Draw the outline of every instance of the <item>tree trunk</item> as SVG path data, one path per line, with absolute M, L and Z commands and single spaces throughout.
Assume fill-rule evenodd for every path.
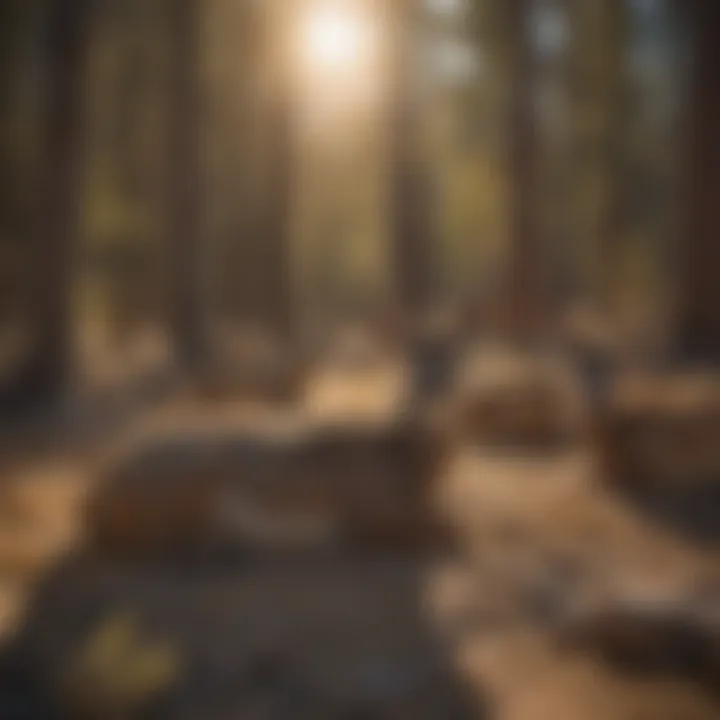
M 571 132 L 570 202 L 564 211 L 572 217 L 573 229 L 570 239 L 572 246 L 566 251 L 576 254 L 579 280 L 575 299 L 586 297 L 607 311 L 615 310 L 618 268 L 623 256 L 623 188 L 624 184 L 623 161 L 626 127 L 624 56 L 627 43 L 627 22 L 625 0 L 563 0 L 573 30 L 568 67 L 570 80 Z
M 691 100 L 688 234 L 682 245 L 684 256 L 683 280 L 681 292 L 681 342 L 683 353 L 687 359 L 715 364 L 720 363 L 720 282 L 717 277 L 720 270 L 720 143 L 717 138 L 720 125 L 720 89 L 717 83 L 717 71 L 720 66 L 720 5 L 714 0 L 693 0 L 690 6 L 693 14 L 694 68 Z
M 597 256 L 598 266 L 598 296 L 602 303 L 612 311 L 617 310 L 617 276 L 619 267 L 623 260 L 623 174 L 624 100 L 625 91 L 623 53 L 627 36 L 627 20 L 624 0 L 606 0 L 601 26 L 603 34 L 603 58 L 601 74 L 602 99 L 604 116 L 603 136 L 600 144 L 601 194 Z
M 268 170 L 259 237 L 253 240 L 261 242 L 259 255 L 261 267 L 257 269 L 263 279 L 261 305 L 266 323 L 281 337 L 288 339 L 294 328 L 292 280 L 292 227 L 293 193 L 296 167 L 295 160 L 296 108 L 290 52 L 292 45 L 291 36 L 293 15 L 286 4 L 273 12 L 265 11 L 265 54 L 268 89 L 267 105 L 265 109 L 267 121 L 266 147 Z
M 531 13 L 532 3 L 528 0 L 508 0 L 507 11 L 511 45 L 510 149 L 509 154 L 510 206 L 510 254 L 506 291 L 511 333 L 517 339 L 523 340 L 535 335 L 540 329 L 545 299 L 542 284 L 542 268 L 537 229 L 535 199 L 536 164 L 537 160 L 534 112 L 534 65 L 531 34 Z
M 390 17 L 392 36 L 389 94 L 390 112 L 390 127 L 391 229 L 391 276 L 395 285 L 394 291 L 403 325 L 422 316 L 429 309 L 434 289 L 432 228 L 428 215 L 428 206 L 431 201 L 424 160 L 419 152 L 418 123 L 420 110 L 414 74 L 414 44 L 416 40 L 415 27 L 417 8 L 416 0 L 396 0 Z
M 204 313 L 205 291 L 204 287 L 206 254 L 201 242 L 203 197 L 200 101 L 201 64 L 201 4 L 200 0 L 173 0 L 171 8 L 171 72 L 169 120 L 169 186 L 168 221 L 171 280 L 171 330 L 179 361 L 189 371 L 198 371 L 203 361 L 206 350 Z
M 67 387 L 72 373 L 72 275 L 79 222 L 83 139 L 83 100 L 85 92 L 85 75 L 91 0 L 51 0 L 48 6 L 46 43 L 47 91 L 43 133 L 42 169 L 38 189 L 39 207 L 36 226 L 33 233 L 30 314 L 34 340 L 29 358 L 0 401 L 8 405 L 43 404 L 55 402 Z

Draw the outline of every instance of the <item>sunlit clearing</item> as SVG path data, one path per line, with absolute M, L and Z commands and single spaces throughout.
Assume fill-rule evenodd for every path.
M 303 66 L 310 80 L 339 79 L 352 81 L 368 71 L 369 58 L 372 52 L 373 33 L 370 21 L 353 7 L 339 3 L 324 2 L 326 3 L 310 5 L 301 23 L 300 51 Z

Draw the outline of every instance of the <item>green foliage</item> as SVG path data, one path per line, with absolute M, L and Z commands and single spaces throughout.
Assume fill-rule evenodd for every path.
M 57 688 L 62 705 L 71 715 L 85 720 L 135 717 L 176 680 L 181 670 L 181 660 L 175 649 L 168 644 L 150 640 L 144 637 L 136 618 L 129 614 L 118 613 L 105 618 L 87 637 L 68 660 L 61 673 Z

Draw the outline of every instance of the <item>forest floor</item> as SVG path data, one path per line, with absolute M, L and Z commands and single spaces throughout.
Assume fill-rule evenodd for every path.
M 719 699 L 692 679 L 630 673 L 560 642 L 562 622 L 576 610 L 617 597 L 720 608 L 720 554 L 717 541 L 693 537 L 676 526 L 662 523 L 606 488 L 596 475 L 591 449 L 581 445 L 553 454 L 528 456 L 467 447 L 455 457 L 443 481 L 439 500 L 461 536 L 461 552 L 439 556 L 339 555 L 260 561 L 237 560 L 210 566 L 109 565 L 78 556 L 73 549 L 82 545 L 81 508 L 86 491 L 95 483 L 97 464 L 123 434 L 143 424 L 182 422 L 182 417 L 255 418 L 259 408 L 174 399 L 149 409 L 135 408 L 123 422 L 103 432 L 71 434 L 59 442 L 19 442 L 5 452 L 0 489 L 0 621 L 5 636 L 24 635 L 61 677 L 53 681 L 68 705 L 90 717 L 107 717 L 94 707 L 122 694 L 128 706 L 118 717 L 185 718 L 497 718 L 504 720 L 707 720 L 720 717 Z M 349 412 L 381 415 L 391 410 L 402 374 L 387 368 L 373 377 L 346 379 L 328 372 L 312 384 L 304 403 L 306 413 L 333 416 Z M 164 686 L 171 688 L 151 711 L 135 712 L 147 695 Z M 50 717 L 39 713 L 6 717 Z

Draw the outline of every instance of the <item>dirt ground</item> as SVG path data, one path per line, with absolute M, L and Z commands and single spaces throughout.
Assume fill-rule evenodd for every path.
M 702 720 L 720 717 L 720 704 L 706 683 L 655 673 L 630 673 L 561 642 L 563 622 L 574 613 L 614 597 L 673 602 L 717 613 L 720 606 L 720 559 L 714 539 L 699 539 L 607 490 L 596 476 L 591 450 L 581 446 L 546 456 L 525 456 L 468 448 L 457 454 L 439 488 L 437 502 L 453 521 L 461 539 L 459 552 L 429 557 L 331 552 L 295 557 L 228 557 L 212 563 L 111 565 L 91 559 L 82 550 L 82 529 L 78 520 L 85 492 L 93 485 L 96 464 L 123 433 L 115 429 L 108 437 L 6 453 L 0 508 L 0 620 L 5 638 L 16 642 L 0 668 L 0 718 L 14 718 L 499 718 L 503 720 Z M 353 382 L 342 400 L 337 377 L 320 379 L 304 400 L 311 413 L 385 413 L 393 375 L 380 377 L 373 404 L 369 378 Z M 123 432 L 137 432 L 140 423 L 176 422 L 185 415 L 252 418 L 259 410 L 230 404 L 201 407 L 188 402 L 168 404 L 129 420 Z M 28 668 L 36 684 L 27 689 Z

